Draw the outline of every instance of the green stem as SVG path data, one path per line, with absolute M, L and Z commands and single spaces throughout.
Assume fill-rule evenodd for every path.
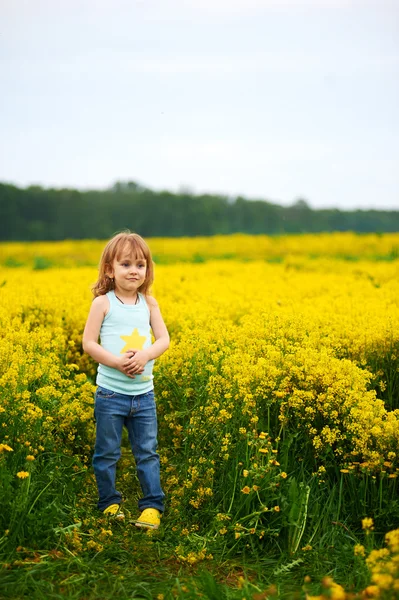
M 30 514 L 36 503 L 40 497 L 46 490 L 51 484 L 52 482 L 51 480 L 41 491 L 37 496 L 33 502 L 30 508 L 27 513 L 28 514 Z
M 339 516 L 341 508 L 342 500 L 342 496 L 343 480 L 343 476 L 341 473 L 339 492 L 338 504 L 336 516 L 336 521 L 339 521 Z
M 228 509 L 227 514 L 229 514 L 232 508 L 235 496 L 236 488 L 236 484 L 238 476 L 238 467 L 236 467 L 235 479 L 234 480 L 233 492 L 230 504 Z
M 304 512 L 302 517 L 299 531 L 294 549 L 294 555 L 297 551 L 304 532 L 307 519 L 308 505 L 309 498 L 310 494 L 310 486 L 306 486 L 305 499 L 300 503 L 302 504 L 301 508 L 301 512 Z

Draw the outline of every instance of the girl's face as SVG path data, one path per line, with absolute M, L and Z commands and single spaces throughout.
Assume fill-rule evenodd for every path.
M 108 274 L 115 279 L 115 290 L 125 294 L 133 296 L 144 282 L 146 277 L 147 267 L 147 261 L 143 258 L 136 258 L 129 252 L 123 252 L 120 258 L 115 258 Z

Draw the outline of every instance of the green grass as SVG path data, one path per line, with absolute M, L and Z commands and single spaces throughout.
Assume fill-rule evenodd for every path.
M 130 598 L 151 599 L 163 594 L 165 600 L 175 598 L 220 600 L 267 599 L 305 599 L 304 579 L 307 575 L 312 581 L 306 586 L 309 593 L 320 593 L 323 576 L 329 576 L 349 590 L 359 590 L 368 584 L 368 575 L 364 563 L 354 557 L 353 548 L 356 543 L 365 543 L 363 532 L 353 532 L 343 523 L 333 521 L 332 515 L 336 507 L 336 497 L 332 495 L 332 506 L 326 508 L 325 523 L 321 527 L 310 514 L 304 535 L 295 554 L 284 548 L 284 540 L 264 538 L 262 546 L 247 543 L 235 548 L 226 539 L 214 536 L 211 531 L 197 532 L 182 536 L 180 532 L 184 514 L 173 518 L 166 512 L 160 530 L 148 532 L 136 528 L 132 522 L 137 513 L 138 488 L 133 488 L 124 505 L 126 520 L 121 523 L 106 519 L 95 509 L 96 491 L 91 474 L 81 475 L 72 482 L 73 469 L 71 459 L 58 458 L 60 476 L 57 486 L 51 486 L 41 493 L 35 490 L 36 523 L 30 522 L 22 507 L 18 514 L 22 524 L 17 538 L 3 537 L 1 557 L 3 567 L 0 571 L 0 598 L 12 600 L 27 598 L 34 600 L 66 598 L 72 600 L 122 600 Z M 207 547 L 207 557 L 192 565 L 178 557 L 177 546 L 181 548 L 185 557 L 203 547 Z M 102 548 L 87 549 L 87 540 L 101 543 Z M 318 511 L 310 496 L 309 512 Z M 306 550 L 301 549 L 311 540 L 313 548 Z M 50 499 L 52 509 L 46 512 L 45 508 Z M 301 511 L 295 517 L 300 521 Z M 75 546 L 74 531 L 78 541 Z
M 17 481 L 5 488 L 12 494 L 3 496 L 0 534 L 0 598 L 15 600 L 25 598 L 36 599 L 107 600 L 135 598 L 152 599 L 163 593 L 165 600 L 175 598 L 220 600 L 294 599 L 305 600 L 304 577 L 311 577 L 306 589 L 311 595 L 321 593 L 323 577 L 330 576 L 348 591 L 362 590 L 369 582 L 369 575 L 363 560 L 354 556 L 354 545 L 364 544 L 367 550 L 382 546 L 388 523 L 394 529 L 399 512 L 396 480 L 391 480 L 383 495 L 380 481 L 365 476 L 358 480 L 355 475 L 336 473 L 336 484 L 319 485 L 316 479 L 307 479 L 302 465 L 298 470 L 298 481 L 291 474 L 287 480 L 288 507 L 280 513 L 283 520 L 279 531 L 267 534 L 260 541 L 256 535 L 235 541 L 231 530 L 224 536 L 216 535 L 217 529 L 210 513 L 201 513 L 197 518 L 183 509 L 176 514 L 167 509 L 159 532 L 144 532 L 131 523 L 138 514 L 139 487 L 133 464 L 118 471 L 126 516 L 125 523 L 108 521 L 95 508 L 97 493 L 91 469 L 82 464 L 78 457 L 47 453 L 33 464 L 31 478 Z M 362 532 L 360 518 L 365 515 L 374 517 L 377 531 L 368 537 Z M 191 553 L 196 555 L 205 547 L 207 556 L 191 565 L 188 559 Z M 130 453 L 124 436 L 122 459 Z M 195 519 L 201 520 L 198 532 L 191 527 Z M 238 502 L 247 502 L 249 497 L 239 494 Z M 238 489 L 232 482 L 228 489 Z M 182 528 L 187 526 L 189 532 L 183 533 Z M 92 549 L 86 544 L 94 541 Z M 126 482 L 122 477 L 129 472 Z M 367 509 L 374 507 L 372 515 Z M 2 533 L 7 526 L 10 532 Z
M 234 559 L 222 560 L 216 553 L 212 559 L 192 566 L 181 563 L 174 554 L 174 544 L 179 543 L 167 523 L 159 532 L 147 534 L 128 523 L 112 523 L 113 536 L 100 552 L 73 552 L 61 538 L 59 544 L 53 549 L 20 549 L 9 554 L 5 566 L 0 572 L 0 598 L 15 600 L 28 597 L 32 599 L 99 599 L 156 598 L 158 594 L 164 594 L 164 598 L 182 598 L 237 599 L 250 598 L 266 591 L 276 591 L 268 598 L 305 598 L 302 588 L 305 575 L 310 577 L 309 591 L 316 593 L 320 591 L 322 576 L 329 575 L 349 589 L 358 589 L 367 584 L 367 575 L 364 569 L 354 568 L 353 537 L 343 527 L 335 527 L 334 534 L 319 542 L 320 548 L 291 556 L 287 553 L 267 552 L 255 555 L 248 549 Z

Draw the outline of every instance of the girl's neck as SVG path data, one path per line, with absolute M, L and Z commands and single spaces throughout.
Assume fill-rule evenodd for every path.
M 132 296 L 128 295 L 128 296 L 124 295 L 123 292 L 120 292 L 116 289 L 114 289 L 114 293 L 116 298 L 123 304 L 130 305 L 134 305 L 138 303 L 139 299 L 139 297 L 138 292 L 135 292 Z

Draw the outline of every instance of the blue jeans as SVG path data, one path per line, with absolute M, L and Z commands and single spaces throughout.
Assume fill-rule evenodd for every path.
M 123 426 L 127 427 L 130 444 L 136 463 L 137 473 L 143 495 L 138 504 L 140 510 L 147 508 L 156 508 L 163 513 L 164 509 L 163 499 L 164 495 L 160 483 L 160 465 L 159 456 L 156 451 L 157 447 L 157 423 L 156 406 L 153 391 L 133 396 L 118 393 L 98 386 L 95 397 L 96 441 L 94 454 L 92 462 L 97 483 L 99 495 L 98 507 L 101 511 L 112 504 L 121 502 L 123 496 L 115 489 L 116 466 L 121 454 L 121 445 Z

